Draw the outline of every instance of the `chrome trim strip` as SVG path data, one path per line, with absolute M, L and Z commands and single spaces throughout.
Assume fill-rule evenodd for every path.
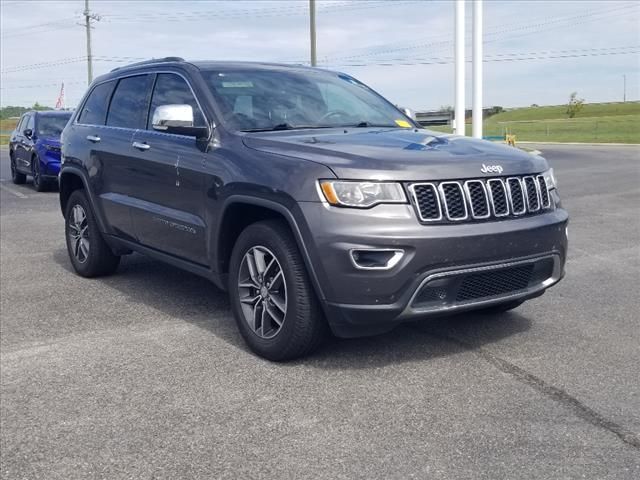
M 512 214 L 518 216 L 524 214 L 527 210 L 527 205 L 525 197 L 525 192 L 523 183 L 521 179 L 517 177 L 510 177 L 506 179 L 506 183 L 508 194 L 508 199 L 510 203 Z M 520 186 L 521 191 L 521 195 L 523 207 L 521 211 L 516 211 L 513 201 L 513 195 L 510 183 L 511 179 L 517 181 Z
M 553 253 L 536 257 L 504 263 L 459 269 L 436 273 L 427 276 L 420 283 L 412 295 L 407 305 L 400 316 L 408 316 L 419 313 L 451 311 L 472 306 L 479 306 L 486 304 L 499 303 L 510 298 L 515 298 L 531 294 L 547 288 L 556 283 L 561 279 L 562 275 L 560 258 L 557 253 Z M 505 295 L 495 296 L 479 301 L 467 301 L 443 308 L 441 305 L 434 308 L 412 308 L 411 306 L 424 286 L 433 280 L 445 277 L 461 275 L 485 271 L 496 270 L 530 263 L 534 263 L 546 259 L 552 259 L 554 263 L 552 273 L 550 277 L 535 285 L 522 291 Z
M 464 191 L 466 194 L 468 203 L 469 203 L 472 218 L 477 219 L 486 219 L 490 217 L 491 213 L 491 209 L 487 192 L 484 182 L 480 180 L 469 180 L 464 182 Z M 473 204 L 471 193 L 469 189 L 469 184 L 473 183 L 479 184 L 483 191 L 487 214 L 485 215 L 476 215 L 474 211 L 474 202 Z
M 550 208 L 551 204 L 551 196 L 549 187 L 546 181 L 546 179 L 544 175 L 537 175 L 536 180 L 540 189 L 540 194 L 541 206 L 544 210 Z M 543 197 L 542 192 L 542 188 L 540 185 L 540 179 L 544 183 L 547 194 L 547 201 L 546 203 L 542 203 Z
M 430 222 L 441 221 L 443 217 L 442 210 L 442 206 L 440 197 L 438 189 L 434 183 L 414 183 L 410 184 L 408 188 L 414 200 L 415 205 L 420 221 L 425 222 Z M 431 187 L 436 198 L 439 215 L 437 218 L 424 218 L 422 214 L 414 187 L 418 186 L 427 186 Z
M 468 219 L 469 217 L 467 206 L 466 204 L 464 190 L 460 182 L 454 181 L 448 181 L 446 182 L 441 182 L 438 187 L 440 194 L 441 194 L 447 219 L 451 221 L 462 221 Z M 456 185 L 460 192 L 465 213 L 464 217 L 460 217 L 456 218 L 450 216 L 449 212 L 447 199 L 444 190 L 444 186 L 449 184 Z
M 487 188 L 494 216 L 497 217 L 502 217 L 509 216 L 511 211 L 510 206 L 510 202 L 508 194 L 507 189 L 503 180 L 498 178 L 488 179 L 487 182 L 488 187 Z M 491 182 L 498 182 L 502 190 L 505 200 L 506 212 L 504 213 L 498 214 L 495 208 L 495 203 L 493 195 L 493 191 L 491 187 Z
M 349 255 L 352 263 L 355 268 L 361 270 L 389 270 L 396 266 L 404 256 L 405 251 L 402 249 L 378 248 L 353 248 L 349 250 Z M 358 251 L 386 252 L 394 252 L 394 254 L 389 260 L 385 266 L 379 267 L 367 267 L 358 265 L 354 257 L 354 252 Z
M 527 208 L 529 212 L 536 212 L 541 209 L 540 200 L 540 196 L 539 187 L 535 177 L 529 175 L 522 177 L 522 184 L 524 185 Z M 527 179 L 531 179 L 534 185 L 536 192 L 537 204 L 537 208 L 532 208 L 529 199 L 529 189 L 527 185 Z

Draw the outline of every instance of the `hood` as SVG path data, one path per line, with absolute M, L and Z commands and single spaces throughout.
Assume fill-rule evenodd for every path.
M 247 147 L 265 152 L 299 158 L 323 164 L 332 169 L 338 178 L 368 180 L 398 180 L 403 181 L 458 179 L 533 173 L 540 173 L 548 168 L 546 161 L 542 157 L 529 154 L 515 148 L 486 141 L 444 134 L 420 129 L 341 128 L 337 129 L 249 133 L 242 140 Z M 482 173 L 483 165 L 502 167 L 502 173 Z
M 59 137 L 38 137 L 37 142 L 38 140 L 38 144 L 43 145 L 48 145 L 56 147 L 60 147 L 61 146 L 60 139 Z

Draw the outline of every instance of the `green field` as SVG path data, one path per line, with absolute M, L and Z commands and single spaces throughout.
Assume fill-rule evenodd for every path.
M 0 145 L 6 145 L 8 142 L 10 133 L 15 127 L 18 119 L 0 119 Z
M 640 143 L 640 102 L 629 102 L 625 103 L 612 103 L 586 104 L 574 119 L 567 118 L 564 106 L 531 107 L 515 109 L 489 117 L 484 123 L 484 136 L 503 136 L 507 133 L 515 134 L 518 141 L 606 143 Z M 451 132 L 450 127 L 433 127 L 434 131 Z M 467 135 L 471 133 L 471 124 L 466 124 Z

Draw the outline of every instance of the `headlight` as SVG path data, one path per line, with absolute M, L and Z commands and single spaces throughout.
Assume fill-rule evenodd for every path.
M 365 182 L 347 181 L 321 180 L 320 186 L 325 198 L 329 204 L 336 206 L 363 208 L 370 207 L 382 203 L 406 203 L 407 201 L 403 188 L 399 183 L 391 182 Z
M 553 168 L 550 168 L 550 169 L 546 171 L 542 174 L 549 189 L 553 189 L 557 188 L 556 178 L 555 177 Z

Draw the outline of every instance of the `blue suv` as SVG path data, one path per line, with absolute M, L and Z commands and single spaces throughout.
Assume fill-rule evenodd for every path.
M 9 146 L 10 153 L 12 181 L 16 184 L 25 184 L 27 174 L 32 176 L 34 188 L 40 192 L 46 190 L 56 182 L 60 167 L 60 157 L 61 151 L 60 136 L 72 113 L 68 111 L 32 111 L 24 113 L 11 135 Z

